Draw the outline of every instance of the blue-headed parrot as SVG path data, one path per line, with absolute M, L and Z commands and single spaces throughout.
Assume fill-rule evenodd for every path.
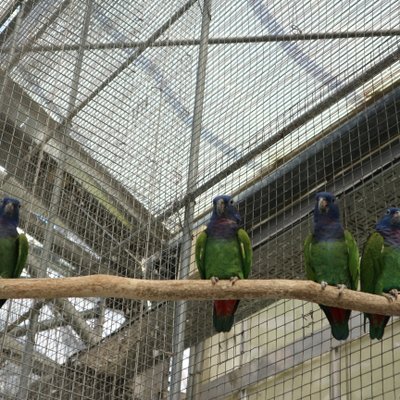
M 23 234 L 19 234 L 17 230 L 19 219 L 20 202 L 18 200 L 10 198 L 4 198 L 1 203 L 0 208 L 0 278 L 19 278 L 26 263 L 29 248 L 27 237 Z M 0 309 L 4 304 L 7 299 L 0 299 Z
M 385 296 L 390 300 L 398 297 L 398 291 L 400 291 L 400 208 L 391 207 L 376 225 L 375 230 L 368 239 L 364 247 L 361 262 L 361 291 Z M 369 333 L 371 339 L 382 339 L 385 327 L 391 316 L 365 313 L 365 317 L 370 321 Z
M 304 251 L 305 269 L 307 278 L 321 284 L 322 289 L 329 285 L 335 285 L 340 289 L 339 294 L 346 287 L 356 291 L 359 280 L 359 254 L 357 244 L 349 231 L 345 230 L 340 222 L 339 208 L 335 202 L 335 196 L 328 192 L 321 192 L 316 194 L 316 199 L 314 211 L 314 229 L 313 233 L 309 234 L 304 245 Z M 330 323 L 332 335 L 338 340 L 343 340 L 347 338 L 349 334 L 348 322 L 350 317 L 351 310 L 321 305 L 320 306 Z
M 195 252 L 196 263 L 202 279 L 210 279 L 213 284 L 217 283 L 219 279 L 230 279 L 233 285 L 237 279 L 247 279 L 251 270 L 253 256 L 251 242 L 249 237 L 245 230 L 241 228 L 241 219 L 234 200 L 229 196 L 223 195 L 214 198 L 212 215 L 206 229 L 197 237 Z M 234 322 L 234 315 L 240 300 L 216 300 L 213 304 L 213 321 L 214 327 L 217 332 L 229 332 Z

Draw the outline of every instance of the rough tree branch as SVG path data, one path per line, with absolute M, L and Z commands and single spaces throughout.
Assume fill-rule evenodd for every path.
M 366 312 L 400 316 L 400 301 L 389 302 L 385 297 L 345 289 L 340 296 L 337 288 L 329 286 L 322 290 L 320 285 L 310 281 L 273 279 L 269 280 L 239 280 L 233 286 L 229 280 L 222 280 L 213 286 L 210 281 L 202 280 L 152 280 L 134 279 L 105 275 L 92 275 L 91 276 L 60 278 L 28 279 L 0 279 L 0 298 L 37 298 L 44 299 L 70 297 L 115 297 L 140 300 L 203 300 L 236 298 L 241 299 L 295 299 Z

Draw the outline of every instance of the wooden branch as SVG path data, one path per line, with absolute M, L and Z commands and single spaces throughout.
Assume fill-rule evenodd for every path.
M 33 279 L 0 279 L 0 298 L 39 298 L 43 299 L 73 297 L 115 297 L 140 300 L 185 300 L 238 299 L 295 299 L 366 312 L 400 316 L 400 301 L 389 302 L 385 297 L 354 291 L 346 288 L 340 296 L 337 287 L 328 286 L 323 291 L 320 285 L 311 281 L 274 279 L 268 280 L 239 280 L 233 286 L 229 280 L 222 280 L 213 286 L 209 280 L 154 280 L 134 279 L 105 275 L 92 275 L 80 277 Z

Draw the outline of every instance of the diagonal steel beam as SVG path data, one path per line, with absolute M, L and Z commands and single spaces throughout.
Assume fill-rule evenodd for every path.
M 113 73 L 96 88 L 96 90 L 83 101 L 65 118 L 64 125 L 70 121 L 104 89 L 122 72 L 141 56 L 141 54 L 148 48 L 163 34 L 183 15 L 198 1 L 196 0 L 190 0 L 185 4 L 175 13 L 143 43 L 142 47 L 138 48 L 135 53 L 128 57 Z

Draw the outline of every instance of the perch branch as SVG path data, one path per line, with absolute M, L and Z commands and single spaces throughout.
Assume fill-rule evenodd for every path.
M 229 280 L 222 280 L 213 286 L 210 281 L 202 280 L 151 280 L 135 279 L 104 275 L 93 275 L 79 277 L 32 279 L 0 279 L 0 298 L 38 298 L 43 299 L 73 297 L 114 297 L 141 300 L 168 300 L 173 301 L 182 300 L 240 299 L 295 299 L 366 312 L 400 316 L 400 301 L 389 302 L 385 297 L 345 289 L 340 296 L 337 288 L 328 285 L 323 291 L 320 285 L 311 281 L 274 279 L 268 280 L 239 280 L 233 286 Z

